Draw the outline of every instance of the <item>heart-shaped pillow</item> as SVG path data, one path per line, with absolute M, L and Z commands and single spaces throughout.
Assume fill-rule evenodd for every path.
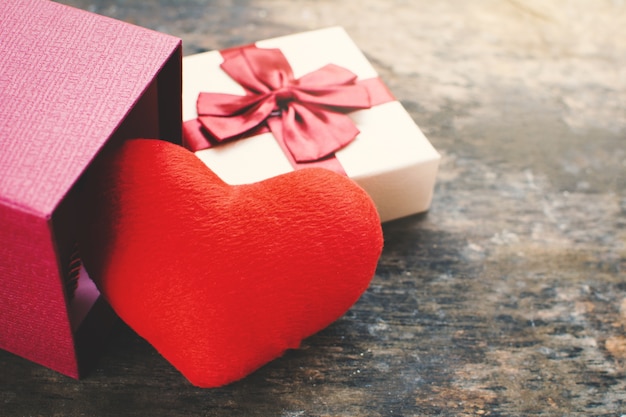
M 367 194 L 350 179 L 322 169 L 305 169 L 249 185 L 232 186 L 223 182 L 192 153 L 179 146 L 159 140 L 136 139 L 128 141 L 96 162 L 86 177 L 83 214 L 79 242 L 81 255 L 88 272 L 112 307 L 125 322 L 150 343 L 195 386 L 215 387 L 238 380 L 325 327 L 345 313 L 367 287 L 374 273 L 382 247 L 382 233 L 376 209 Z

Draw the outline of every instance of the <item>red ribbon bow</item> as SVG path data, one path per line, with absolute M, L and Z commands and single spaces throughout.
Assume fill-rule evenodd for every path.
M 360 132 L 345 112 L 360 109 L 370 108 L 372 104 L 368 88 L 356 82 L 357 75 L 332 63 L 295 80 L 292 69 L 282 52 L 278 49 L 260 49 L 253 46 L 223 51 L 224 61 L 220 67 L 246 90 L 245 96 L 216 93 L 200 93 L 197 101 L 198 121 L 219 143 L 250 132 L 266 123 L 274 135 L 280 137 L 284 145 L 297 163 L 315 161 L 331 155 L 351 142 Z

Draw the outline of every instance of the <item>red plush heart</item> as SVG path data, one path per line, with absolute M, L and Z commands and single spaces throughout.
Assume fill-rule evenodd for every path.
M 139 139 L 128 141 L 96 163 L 87 178 L 84 212 L 89 214 L 84 220 L 79 245 L 85 266 L 104 296 L 122 319 L 151 344 L 196 386 L 215 387 L 240 379 L 328 325 L 346 312 L 367 287 L 374 273 L 382 246 L 382 234 L 378 215 L 370 198 L 352 180 L 323 169 L 304 169 L 250 185 L 232 186 L 224 183 L 192 153 L 179 146 L 164 141 Z

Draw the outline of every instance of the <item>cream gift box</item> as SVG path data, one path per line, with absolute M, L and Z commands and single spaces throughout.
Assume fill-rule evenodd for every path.
M 347 175 L 367 191 L 374 201 L 383 222 L 426 211 L 431 203 L 440 157 L 399 101 L 392 101 L 347 113 L 360 131 L 355 140 L 334 154 Z M 261 41 L 254 44 L 258 48 L 277 48 L 283 52 L 297 79 L 328 64 L 334 64 L 349 70 L 358 76 L 359 81 L 378 77 L 376 71 L 344 30 L 339 27 L 323 29 Z M 196 151 L 196 155 L 228 184 L 241 184 L 254 182 L 294 170 L 272 134 L 268 132 L 233 141 L 222 143 L 217 146 Z M 183 57 L 183 120 L 187 123 L 198 118 L 196 105 L 199 93 L 204 92 L 244 95 L 246 90 L 221 69 L 220 65 L 224 60 L 223 55 L 219 50 Z
M 105 147 L 130 137 L 152 137 L 181 142 L 181 71 L 182 49 L 180 39 L 46 0 L 1 0 L 0 6 L 0 348 L 75 378 L 84 374 L 97 355 L 114 320 L 114 315 L 74 256 L 77 227 L 75 223 L 81 202 L 80 184 L 82 176 Z

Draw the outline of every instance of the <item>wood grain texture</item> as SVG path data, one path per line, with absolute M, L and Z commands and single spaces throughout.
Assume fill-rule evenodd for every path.
M 617 1 L 539 1 L 375 1 L 352 2 L 267 0 L 239 2 L 67 0 L 70 4 L 182 37 L 186 54 L 337 24 L 344 26 L 443 156 L 434 202 L 430 213 L 385 224 L 385 249 L 371 288 L 343 318 L 283 357 L 236 384 L 213 390 L 194 389 L 144 341 L 123 325 L 119 327 L 94 373 L 78 382 L 0 351 L 0 415 L 123 416 L 458 416 L 619 416 L 626 413 L 626 147 L 626 78 L 625 4 Z

